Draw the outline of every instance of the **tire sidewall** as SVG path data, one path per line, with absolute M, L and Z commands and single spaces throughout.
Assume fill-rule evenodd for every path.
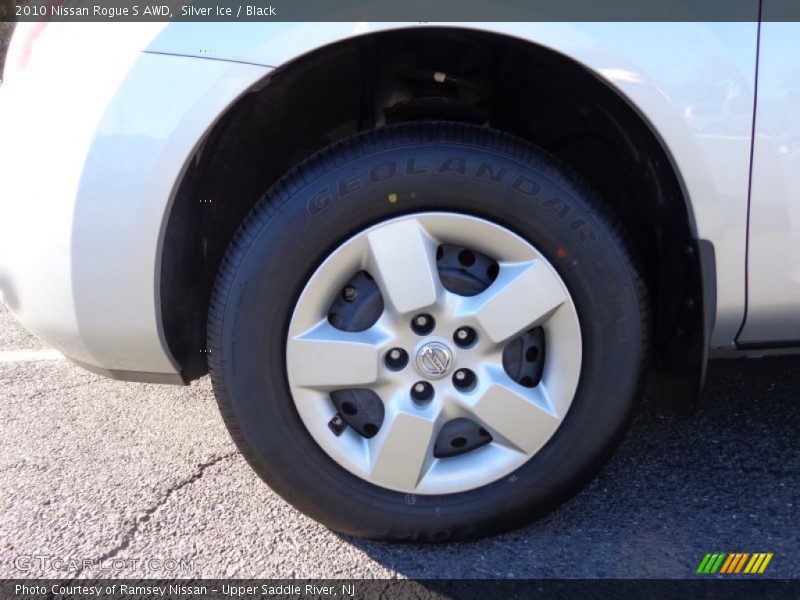
M 367 537 L 437 541 L 464 538 L 507 529 L 548 510 L 575 491 L 600 464 L 626 425 L 639 388 L 643 345 L 643 318 L 632 264 L 613 222 L 596 209 L 591 191 L 557 161 L 519 142 L 488 140 L 478 132 L 476 141 L 372 136 L 303 165 L 277 185 L 257 207 L 235 242 L 236 254 L 229 264 L 231 276 L 215 293 L 224 295 L 225 310 L 217 339 L 223 366 L 213 379 L 237 428 L 237 440 L 246 457 L 271 487 L 304 512 L 338 530 Z M 583 354 L 580 383 L 570 410 L 547 445 L 515 472 L 479 489 L 439 496 L 404 494 L 372 485 L 338 466 L 312 439 L 294 407 L 286 373 L 286 336 L 293 309 L 307 281 L 325 258 L 345 240 L 377 223 L 407 214 L 428 211 L 461 213 L 486 219 L 507 228 L 531 243 L 558 271 L 574 300 L 581 327 Z

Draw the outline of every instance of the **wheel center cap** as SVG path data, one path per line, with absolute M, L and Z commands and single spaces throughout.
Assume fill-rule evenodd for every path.
M 436 341 L 432 341 L 424 344 L 418 349 L 416 356 L 416 364 L 419 371 L 422 375 L 432 378 L 436 378 L 444 376 L 449 370 L 453 363 L 453 352 L 446 344 Z

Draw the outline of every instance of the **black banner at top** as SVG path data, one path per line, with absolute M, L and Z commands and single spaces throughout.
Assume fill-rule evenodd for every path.
M 792 21 L 800 19 L 800 0 L 0 0 L 0 21 L 127 22 L 153 21 L 242 22 L 274 21 L 281 22 L 325 21 L 330 22 L 376 21 L 391 22 L 473 22 L 502 21 L 521 22 L 553 21 L 612 22 L 661 21 L 695 22 L 712 21 L 743 22 L 761 20 L 778 21 Z

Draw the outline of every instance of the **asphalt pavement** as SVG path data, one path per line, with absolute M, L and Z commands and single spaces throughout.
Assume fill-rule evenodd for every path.
M 337 535 L 292 509 L 255 476 L 232 444 L 219 415 L 207 377 L 184 387 L 115 382 L 87 372 L 49 352 L 0 308 L 0 577 L 247 577 L 398 578 L 694 577 L 694 570 L 706 552 L 773 552 L 765 577 L 800 577 L 800 393 L 800 358 L 713 360 L 700 412 L 690 420 L 679 420 L 646 398 L 626 439 L 596 480 L 556 512 L 518 532 L 470 543 L 428 546 L 375 543 Z

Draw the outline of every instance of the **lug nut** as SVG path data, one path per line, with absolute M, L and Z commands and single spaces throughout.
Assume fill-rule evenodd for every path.
M 338 412 L 335 415 L 328 424 L 328 425 L 331 430 L 337 437 L 341 435 L 343 431 L 347 428 L 347 424 Z
M 434 391 L 433 386 L 429 383 L 425 381 L 419 381 L 412 386 L 411 393 L 412 399 L 418 403 L 426 403 L 433 397 Z
M 386 353 L 385 358 L 385 363 L 390 369 L 397 370 L 403 369 L 408 362 L 408 354 L 401 348 L 393 348 Z
M 352 302 L 357 298 L 358 294 L 357 290 L 354 286 L 348 285 L 343 289 L 342 294 L 342 298 L 347 302 Z
M 412 319 L 411 326 L 413 331 L 418 335 L 426 335 L 433 331 L 435 324 L 434 318 L 429 314 L 419 314 Z
M 476 375 L 470 369 L 458 369 L 453 375 L 453 385 L 460 390 L 465 391 L 471 390 L 475 386 L 477 379 Z
M 477 334 L 475 330 L 470 327 L 465 326 L 456 330 L 453 337 L 454 341 L 459 347 L 464 348 L 472 346 L 475 342 L 477 338 Z

